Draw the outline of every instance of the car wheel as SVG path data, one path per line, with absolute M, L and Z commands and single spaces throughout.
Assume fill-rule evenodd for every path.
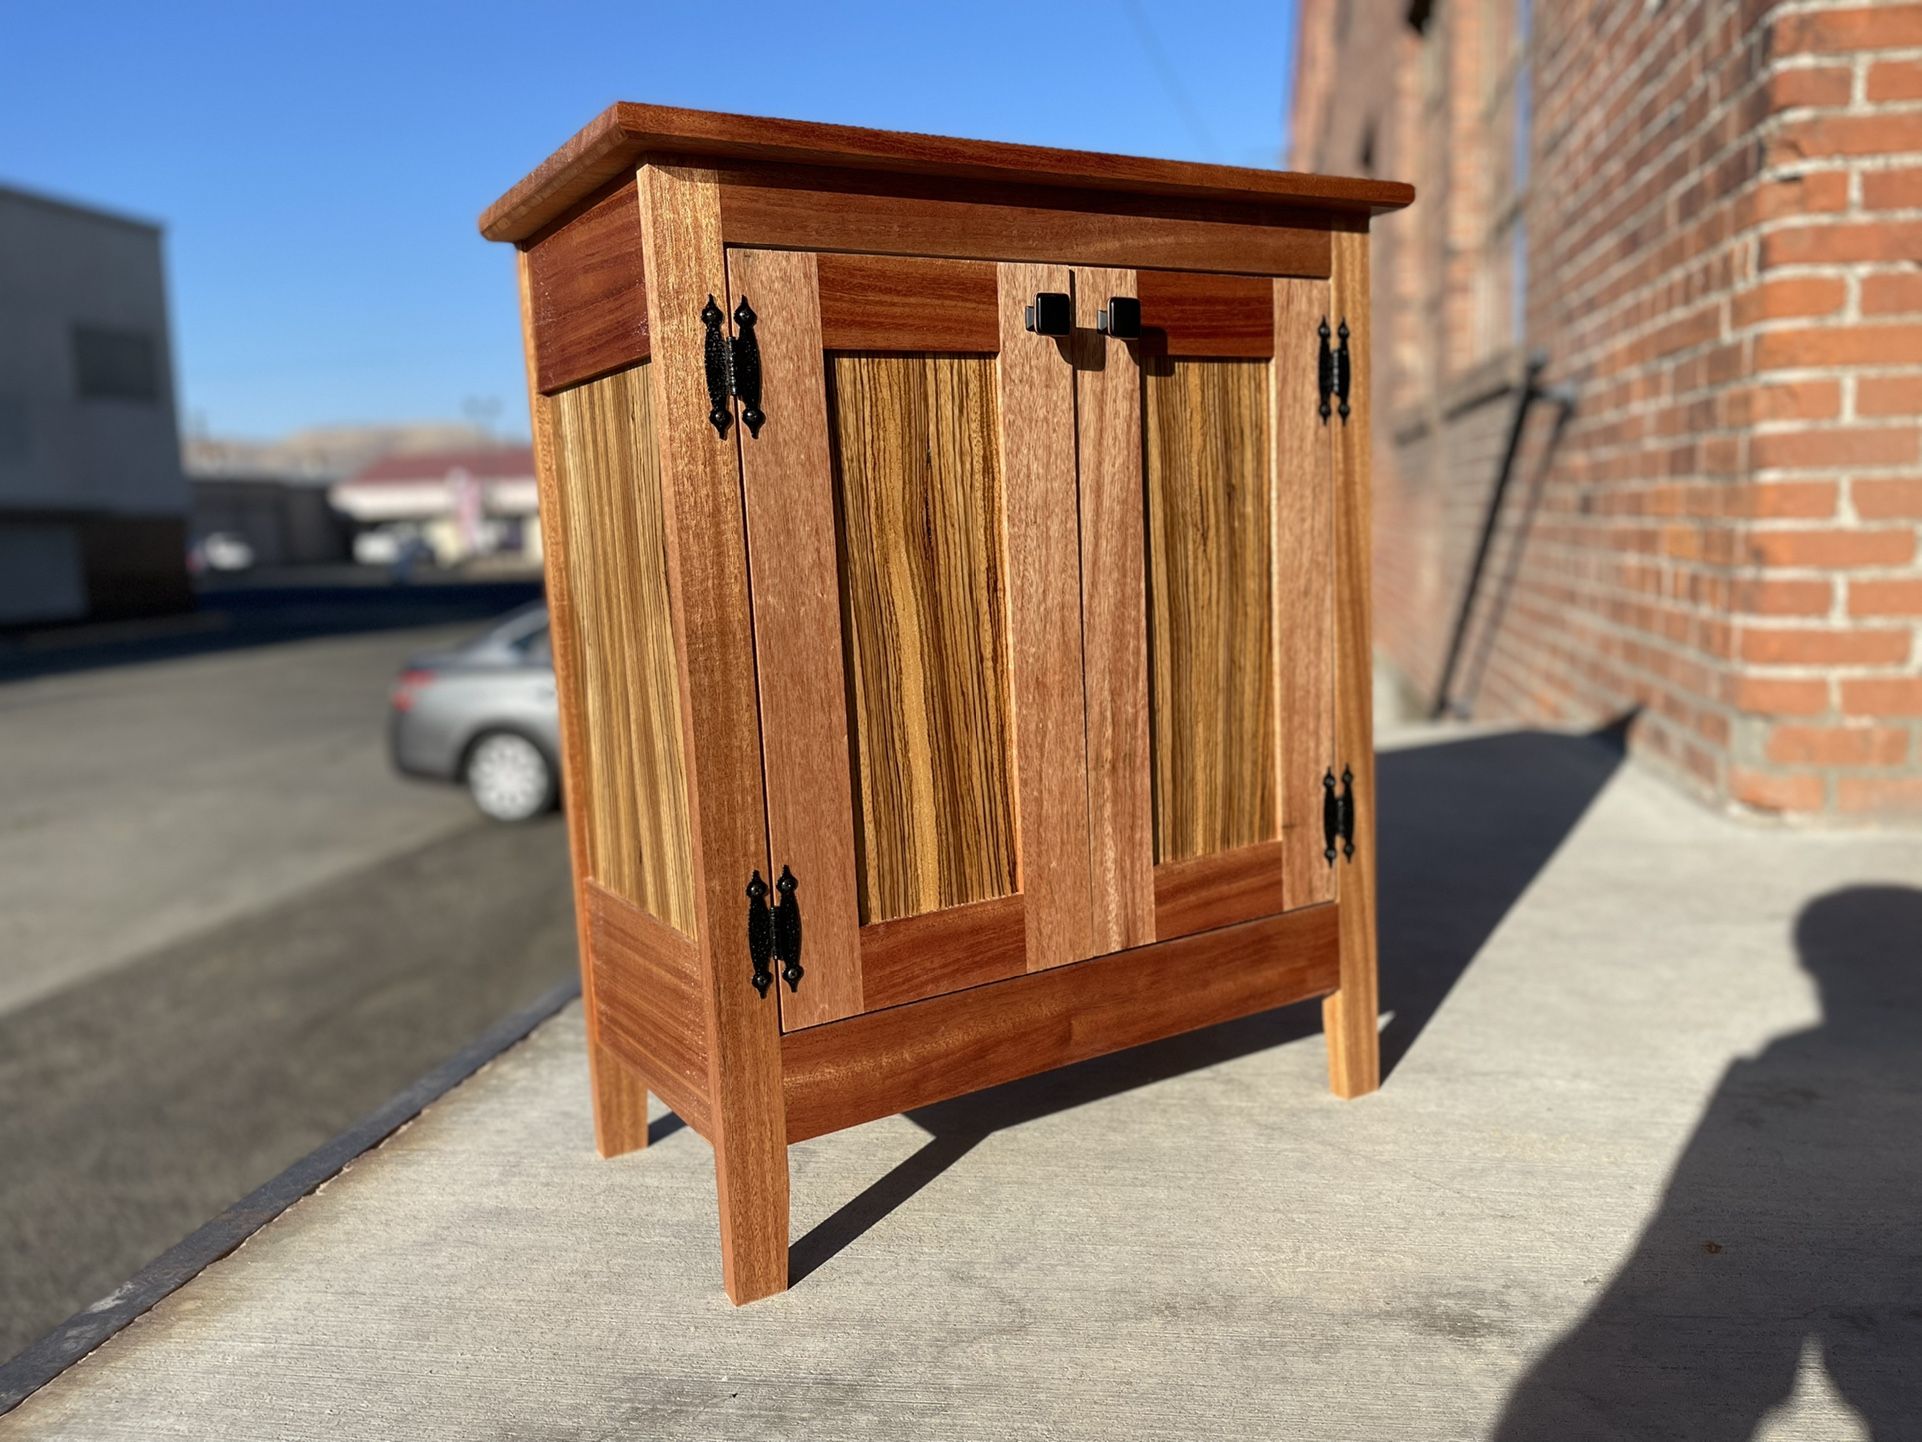
M 464 778 L 474 802 L 485 815 L 497 821 L 523 822 L 552 808 L 556 789 L 552 766 L 541 748 L 525 737 L 511 732 L 494 732 L 480 738 L 469 753 Z

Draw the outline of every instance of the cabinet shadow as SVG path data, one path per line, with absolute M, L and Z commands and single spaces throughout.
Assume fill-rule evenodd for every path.
M 1378 758 L 1381 996 L 1390 1018 L 1382 1031 L 1383 1075 L 1388 1080 L 1497 925 L 1560 845 L 1622 762 L 1626 721 L 1586 736 L 1522 730 L 1381 752 Z M 994 1132 L 1219 1063 L 1318 1035 L 1322 1027 L 1318 1004 L 1290 1006 L 1091 1060 L 906 1113 L 931 1136 L 927 1143 L 790 1245 L 790 1284 L 798 1283 L 931 1183 Z

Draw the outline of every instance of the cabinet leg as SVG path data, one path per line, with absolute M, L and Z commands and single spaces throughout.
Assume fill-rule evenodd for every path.
M 611 1158 L 645 1148 L 648 1137 L 648 1094 L 644 1083 L 634 1071 L 601 1046 L 590 1041 L 588 1051 L 596 1146 L 602 1158 Z
M 788 1286 L 789 1246 L 789 1174 L 784 1140 L 762 1128 L 753 1129 L 763 1135 L 718 1139 L 715 1152 L 723 1279 L 729 1299 L 738 1306 L 785 1291 Z
M 1352 1099 L 1376 1090 L 1380 1084 L 1378 1016 L 1370 987 L 1370 999 L 1361 1002 L 1353 996 L 1354 989 L 1346 988 L 1326 998 L 1323 1004 L 1324 1028 L 1328 1049 L 1331 1090 L 1341 1098 Z
M 1377 1090 L 1380 1084 L 1379 998 L 1371 849 L 1357 858 L 1365 863 L 1344 879 L 1340 932 L 1340 989 L 1323 1001 L 1324 1031 L 1328 1048 L 1331 1090 L 1346 1100 Z

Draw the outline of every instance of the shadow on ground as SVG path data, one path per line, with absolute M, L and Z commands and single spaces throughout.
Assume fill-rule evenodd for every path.
M 542 596 L 540 583 L 533 579 L 488 580 L 437 580 L 414 585 L 340 584 L 232 585 L 201 592 L 195 613 L 113 628 L 75 628 L 37 632 L 27 637 L 0 637 L 0 682 L 194 656 L 320 637 L 472 621 L 481 624 Z
M 1888 886 L 1840 889 L 1807 905 L 1794 933 L 1802 964 L 1820 988 L 1822 1021 L 1730 1066 L 1675 1168 L 1659 1206 L 1632 1253 L 1583 1320 L 1544 1355 L 1515 1388 L 1495 1435 L 1499 1442 L 1581 1442 L 1585 1439 L 1686 1438 L 1694 1442 L 1746 1442 L 1772 1408 L 1791 1396 L 1805 1349 L 1816 1353 L 1836 1391 L 1862 1417 L 1875 1440 L 1922 1438 L 1922 1136 L 1922 890 Z
M 1384 1074 L 1389 1078 L 1495 928 L 1571 831 L 1623 760 L 1621 726 L 1589 736 L 1524 731 L 1475 737 L 1386 752 L 1380 756 L 1381 996 L 1392 1017 L 1382 1033 Z M 1287 1007 L 912 1111 L 908 1116 L 932 1135 L 925 1145 L 791 1245 L 789 1278 L 795 1283 L 828 1261 L 1000 1129 L 1320 1033 L 1320 1008 L 1313 1003 Z

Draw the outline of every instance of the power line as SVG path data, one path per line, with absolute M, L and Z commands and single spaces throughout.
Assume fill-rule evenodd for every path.
M 1221 161 L 1222 153 L 1220 147 L 1188 95 L 1179 76 L 1152 30 L 1140 0 L 1128 0 L 1127 10 L 1139 41 L 1169 98 L 1181 116 L 1193 138 L 1213 160 Z

